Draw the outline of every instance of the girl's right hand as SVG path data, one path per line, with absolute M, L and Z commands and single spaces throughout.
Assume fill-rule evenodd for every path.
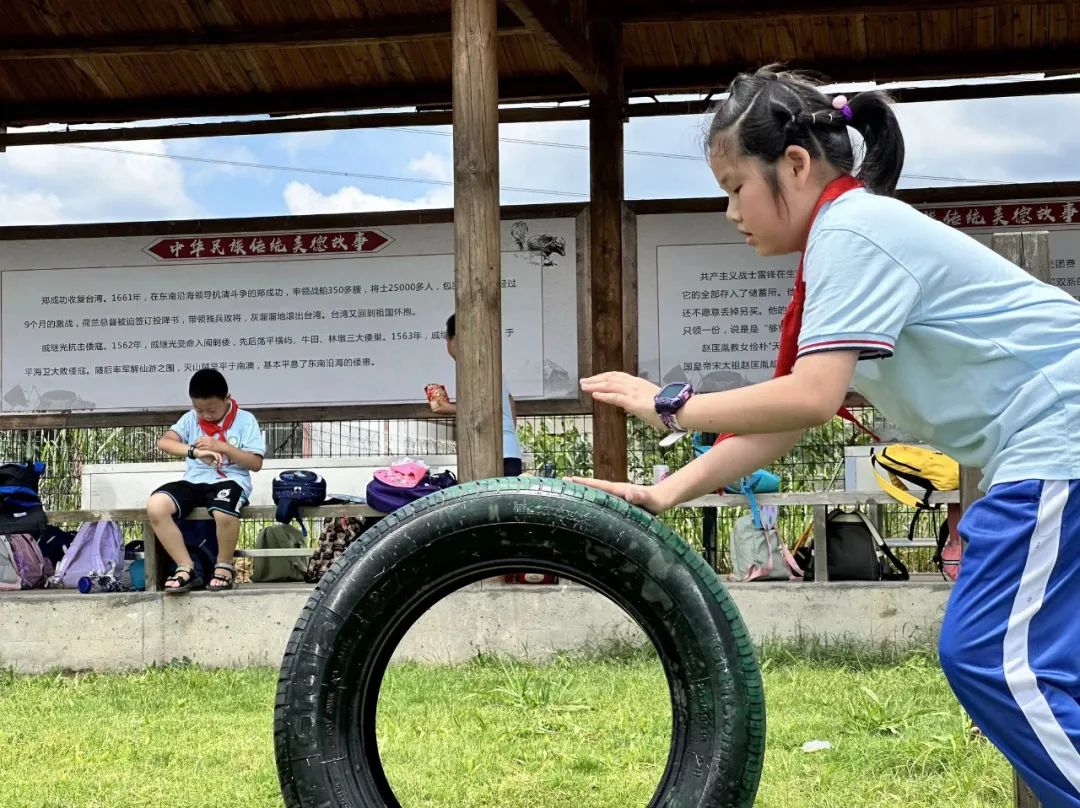
M 607 372 L 580 380 L 581 389 L 592 396 L 594 400 L 618 407 L 656 429 L 666 430 L 655 409 L 655 397 L 661 388 L 645 379 L 621 372 Z

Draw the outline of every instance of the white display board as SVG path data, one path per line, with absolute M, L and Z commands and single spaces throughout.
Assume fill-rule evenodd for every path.
M 641 215 L 637 219 L 639 374 L 657 383 L 688 381 L 703 391 L 725 390 L 772 378 L 778 347 L 779 325 L 787 305 L 799 255 L 760 258 L 722 213 L 674 213 Z M 1054 283 L 1076 297 L 1080 295 L 1080 200 L 1059 199 L 1039 201 L 1011 201 L 920 207 L 926 214 L 959 228 L 988 245 L 993 232 L 1020 230 L 1050 230 L 1051 270 Z
M 781 318 L 789 300 L 798 257 L 760 258 L 721 213 L 643 215 L 638 218 L 639 373 L 654 382 L 690 381 L 698 390 L 711 391 L 730 389 L 770 378 L 774 372 Z
M 453 234 L 451 224 L 363 227 L 345 229 L 155 237 L 94 238 L 0 242 L 0 408 L 1 412 L 174 409 L 186 403 L 187 380 L 194 371 L 207 365 L 221 369 L 239 401 L 247 407 L 396 403 L 422 401 L 425 383 L 442 382 L 454 396 L 454 368 L 442 340 L 447 316 L 454 310 Z M 577 361 L 576 248 L 573 218 L 503 222 L 502 286 L 504 375 L 515 398 L 576 397 Z

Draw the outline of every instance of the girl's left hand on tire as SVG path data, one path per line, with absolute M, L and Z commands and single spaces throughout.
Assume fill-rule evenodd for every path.
M 655 486 L 649 486 L 579 477 L 566 477 L 567 481 L 599 489 L 620 498 L 653 514 L 658 514 L 669 507 L 658 495 Z

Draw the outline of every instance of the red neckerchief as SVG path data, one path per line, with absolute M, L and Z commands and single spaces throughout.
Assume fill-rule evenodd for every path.
M 218 439 L 224 442 L 228 443 L 227 431 L 232 427 L 239 409 L 239 406 L 235 399 L 229 398 L 230 408 L 221 421 L 217 422 L 209 421 L 199 418 L 198 424 L 202 430 L 207 436 Z M 218 467 L 217 472 L 219 476 L 224 477 L 226 476 Z
M 822 207 L 850 191 L 863 187 L 863 182 L 850 175 L 844 175 L 832 181 L 825 187 L 816 204 L 811 215 L 793 286 L 792 297 L 781 322 L 780 347 L 774 374 L 774 379 L 791 373 L 797 358 L 799 337 L 801 329 L 805 301 L 806 289 L 803 276 L 805 255 L 811 230 Z M 836 414 L 852 423 L 877 440 L 877 437 L 858 421 L 847 408 L 841 407 Z M 714 445 L 734 435 L 734 432 L 719 435 Z

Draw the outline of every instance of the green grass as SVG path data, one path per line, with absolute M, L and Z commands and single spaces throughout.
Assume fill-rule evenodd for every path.
M 405 808 L 495 806 L 499 808 L 644 807 L 658 780 L 667 752 L 670 717 L 662 670 L 651 654 L 623 648 L 536 666 L 484 658 L 465 666 L 435 668 L 409 664 L 393 668 L 380 699 L 380 731 L 388 775 Z M 271 732 L 275 672 L 268 670 L 210 671 L 188 666 L 173 666 L 125 676 L 70 674 L 28 677 L 0 673 L 0 806 L 17 808 L 120 808 L 148 806 L 267 808 L 281 805 L 273 759 Z M 1009 805 L 1010 770 L 995 750 L 973 734 L 930 653 L 805 643 L 764 649 L 762 659 L 768 703 L 768 750 L 758 805 L 764 808 L 817 808 L 879 806 L 971 808 Z M 802 744 L 812 738 L 830 741 L 832 750 L 804 754 Z

